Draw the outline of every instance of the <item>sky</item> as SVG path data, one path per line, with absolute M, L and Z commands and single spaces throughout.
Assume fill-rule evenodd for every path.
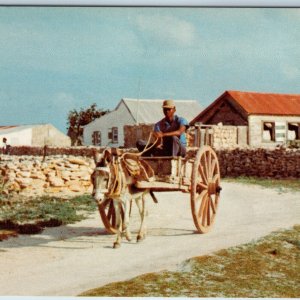
M 86 108 L 95 102 L 98 108 L 113 110 L 122 98 L 196 100 L 204 108 L 211 103 L 226 90 L 233 90 L 277 93 L 300 94 L 300 8 L 266 8 L 140 7 L 42 7 L 0 6 L 0 126 L 11 125 L 50 123 L 66 133 L 68 111 L 75 109 Z

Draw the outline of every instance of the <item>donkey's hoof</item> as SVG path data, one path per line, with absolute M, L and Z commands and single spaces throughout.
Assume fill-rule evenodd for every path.
M 130 236 L 126 236 L 127 241 L 131 242 L 132 241 L 132 237 Z
M 137 242 L 142 242 L 145 238 L 145 236 L 138 235 L 137 238 Z
M 113 248 L 116 249 L 121 247 L 121 244 L 117 242 L 116 241 L 113 245 Z

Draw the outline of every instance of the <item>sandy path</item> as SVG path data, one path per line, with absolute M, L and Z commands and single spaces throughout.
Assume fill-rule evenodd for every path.
M 280 194 L 278 191 L 259 187 L 230 183 L 222 183 L 223 189 L 218 213 L 214 227 L 210 233 L 203 235 L 195 234 L 195 229 L 190 212 L 189 195 L 181 193 L 156 193 L 160 204 L 154 204 L 152 200 L 148 201 L 149 216 L 147 221 L 148 225 L 148 238 L 142 243 L 124 241 L 121 248 L 116 250 L 111 248 L 115 236 L 106 235 L 98 214 L 94 214 L 90 219 L 71 225 L 46 229 L 42 234 L 15 238 L 0 242 L 0 296 L 10 295 L 63 296 L 74 296 L 84 291 L 110 282 L 127 279 L 143 273 L 173 268 L 184 259 L 209 253 L 224 248 L 247 242 L 281 228 L 287 228 L 300 222 L 300 193 L 288 193 Z M 134 231 L 137 227 L 136 216 L 137 211 L 135 206 L 132 225 Z

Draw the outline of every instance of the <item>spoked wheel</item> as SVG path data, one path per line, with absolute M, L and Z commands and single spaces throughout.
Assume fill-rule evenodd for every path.
M 98 207 L 102 221 L 108 233 L 113 234 L 117 233 L 116 214 L 112 199 L 111 198 L 107 198 L 102 201 L 102 202 L 98 204 Z M 121 209 L 121 213 L 122 223 L 123 225 L 124 215 L 124 211 L 122 206 Z
M 205 233 L 209 231 L 213 225 L 218 205 L 221 190 L 220 183 L 220 172 L 218 159 L 213 149 L 208 146 L 203 146 L 198 151 L 195 160 L 192 173 L 191 184 L 191 207 L 194 223 L 199 233 Z

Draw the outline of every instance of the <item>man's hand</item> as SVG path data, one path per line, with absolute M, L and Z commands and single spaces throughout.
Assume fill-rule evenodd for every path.
M 159 131 L 158 132 L 154 132 L 155 139 L 156 138 L 162 138 L 164 136 L 163 132 Z

